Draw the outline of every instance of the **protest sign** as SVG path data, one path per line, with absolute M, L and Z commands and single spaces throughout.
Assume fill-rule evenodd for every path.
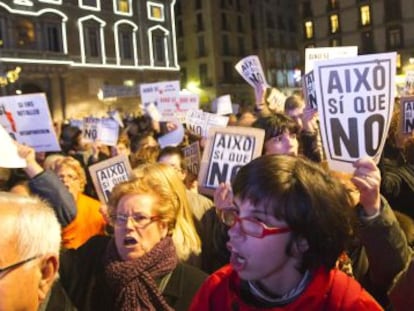
M 103 85 L 101 89 L 102 93 L 102 97 L 103 99 L 112 98 L 121 98 L 134 97 L 138 97 L 139 93 L 139 91 L 138 86 L 112 85 Z
M 21 144 L 25 144 L 35 149 L 36 152 L 61 151 L 53 126 L 45 94 L 41 93 L 0 97 L 0 123 L 9 134 L 12 137 Z
M 200 165 L 200 160 L 201 156 L 199 142 L 197 141 L 183 148 L 182 149 L 184 156 L 186 165 L 186 169 L 195 176 L 198 176 Z
M 302 81 L 302 88 L 304 99 L 306 104 L 306 108 L 312 109 L 313 110 L 317 110 L 316 90 L 315 85 L 314 74 L 313 70 L 303 76 Z
M 98 126 L 100 122 L 100 119 L 95 117 L 85 117 L 83 121 L 83 128 L 82 133 L 83 139 L 84 141 L 89 143 L 96 142 L 98 138 Z
M 102 203 L 107 204 L 110 195 L 114 186 L 118 184 L 123 182 L 128 181 L 132 173 L 132 171 L 127 155 L 121 155 L 108 159 L 109 160 L 102 161 L 89 167 L 89 171 L 92 178 L 93 183 L 99 199 Z
M 381 154 L 386 138 L 392 114 L 394 99 L 395 83 L 394 85 L 396 53 L 384 53 L 359 56 L 354 58 L 338 59 L 316 62 L 314 70 L 320 120 L 322 138 L 329 166 L 335 170 L 352 173 L 354 169 L 352 163 L 356 160 L 365 156 L 372 157 L 377 163 Z
M 160 146 L 160 148 L 163 148 L 167 146 L 176 146 L 180 144 L 183 141 L 185 132 L 183 125 L 178 121 L 174 122 L 176 126 L 176 129 L 167 133 L 163 135 L 158 138 L 158 142 Z
M 208 135 L 207 144 L 203 153 L 203 157 L 201 163 L 198 182 L 201 192 L 208 195 L 212 195 L 221 182 L 231 182 L 240 168 L 255 158 L 261 155 L 264 139 L 264 130 L 255 128 L 241 127 L 227 127 L 225 128 L 210 128 Z
M 161 116 L 161 121 L 166 121 L 170 120 L 174 118 L 174 111 L 176 111 L 176 106 L 179 97 L 180 85 L 179 81 L 169 81 L 165 82 L 161 82 L 145 84 L 140 84 L 140 92 L 142 104 L 145 110 L 150 103 L 154 103 Z
M 414 71 L 407 71 L 406 74 L 404 87 L 403 91 L 403 95 L 407 96 L 414 95 Z
M 212 112 L 217 113 L 215 114 L 221 115 L 232 114 L 233 112 L 232 108 L 232 104 L 230 95 L 226 94 L 228 95 L 224 95 L 217 98 L 212 102 Z
M 191 110 L 187 112 L 186 121 L 187 129 L 191 132 L 202 137 L 208 137 L 208 130 L 212 127 L 226 127 L 228 123 L 229 119 L 228 117 L 218 115 L 210 113 L 204 112 L 201 110 Z
M 0 124 L 0 139 L 1 143 L 0 154 L 0 167 L 5 168 L 22 168 L 27 166 L 26 160 L 22 159 L 18 154 L 16 145 L 5 129 Z
M 400 109 L 401 113 L 400 116 L 402 132 L 404 134 L 411 134 L 414 130 L 414 96 L 402 96 L 400 100 Z
M 343 46 L 341 47 L 330 47 L 308 48 L 305 49 L 305 74 L 309 73 L 314 67 L 314 63 L 317 61 L 333 59 L 342 58 L 356 57 L 358 54 L 358 46 Z
M 270 110 L 274 111 L 283 112 L 286 99 L 286 96 L 276 88 L 271 88 L 270 92 L 266 99 L 267 102 Z
M 102 118 L 99 123 L 98 126 L 98 137 L 97 141 L 101 143 L 102 144 L 110 146 L 114 146 L 117 144 L 119 133 L 119 124 L 115 119 L 109 118 Z
M 82 133 L 84 141 L 91 143 L 95 142 L 110 146 L 115 146 L 117 142 L 119 133 L 119 125 L 117 121 L 111 118 L 103 118 L 88 117 L 84 118 L 83 127 Z
M 235 68 L 239 74 L 243 77 L 244 80 L 250 84 L 253 88 L 258 89 L 262 87 L 262 86 L 269 87 L 269 85 L 266 80 L 259 57 L 255 55 L 251 55 L 244 58 L 238 62 L 235 66 Z
M 199 101 L 199 96 L 198 94 L 194 94 L 187 91 L 180 91 L 179 95 L 179 99 L 176 105 L 176 109 L 174 113 L 174 117 L 181 123 L 185 123 L 185 121 L 186 115 L 189 110 L 198 110 L 200 106 Z

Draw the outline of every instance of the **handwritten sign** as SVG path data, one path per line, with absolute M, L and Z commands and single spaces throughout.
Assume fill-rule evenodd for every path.
M 328 60 L 315 63 L 314 75 L 317 86 L 318 110 L 320 117 L 321 133 L 329 165 L 332 169 L 352 173 L 354 169 L 352 163 L 361 157 L 368 156 L 378 161 L 384 145 L 388 130 L 392 113 L 392 104 L 394 100 L 395 83 L 394 85 L 396 53 L 377 54 L 365 55 L 354 58 Z
M 400 101 L 401 121 L 402 133 L 405 134 L 411 134 L 414 130 L 414 96 L 403 96 L 405 97 L 401 97 Z
M 264 130 L 260 129 L 243 127 L 228 127 L 224 128 L 211 128 L 208 134 L 207 144 L 203 154 L 198 180 L 201 192 L 211 196 L 220 183 L 225 182 L 231 182 L 240 168 L 255 158 L 261 155 L 264 139 Z
M 102 161 L 89 167 L 89 171 L 92 178 L 93 183 L 98 195 L 99 200 L 106 205 L 108 201 L 113 188 L 116 185 L 123 182 L 128 181 L 132 174 L 132 170 L 127 155 L 120 155 L 109 159 L 108 160 Z
M 13 96 L 0 97 L 0 123 L 10 136 L 20 143 L 30 146 L 38 152 L 55 151 L 60 151 L 61 149 L 54 130 L 45 94 L 41 93 Z

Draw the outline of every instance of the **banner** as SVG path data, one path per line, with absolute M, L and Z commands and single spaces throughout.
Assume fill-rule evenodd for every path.
M 207 195 L 213 195 L 215 189 L 223 182 L 231 182 L 240 168 L 255 158 L 261 156 L 263 145 L 265 132 L 261 129 L 244 127 L 234 127 L 230 126 L 225 128 L 210 128 L 208 135 L 207 144 L 203 153 L 199 175 L 198 184 L 201 192 Z
M 314 70 L 320 120 L 322 138 L 329 166 L 335 170 L 352 173 L 354 169 L 352 165 L 354 161 L 366 156 L 372 157 L 378 163 L 385 142 L 392 114 L 392 109 L 394 101 L 396 62 L 396 53 L 384 53 L 359 56 L 354 58 L 338 59 L 316 62 Z
M 116 185 L 123 182 L 128 181 L 132 174 L 132 170 L 127 155 L 120 155 L 98 163 L 93 165 L 89 167 L 89 171 L 92 178 L 93 183 L 99 199 L 102 203 L 107 204 L 108 201 L 113 188 Z
M 0 123 L 10 136 L 20 143 L 25 144 L 35 149 L 36 152 L 61 151 L 53 126 L 45 94 L 41 93 L 32 94 L 11 96 L 0 97 Z

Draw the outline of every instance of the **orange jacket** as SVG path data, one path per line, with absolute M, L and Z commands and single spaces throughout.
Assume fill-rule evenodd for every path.
M 68 225 L 62 229 L 62 245 L 66 248 L 75 249 L 81 246 L 92 236 L 104 234 L 104 231 L 106 223 L 99 210 L 101 203 L 98 201 L 90 197 L 83 194 L 79 194 L 76 204 L 77 208 L 77 214 L 75 219 Z

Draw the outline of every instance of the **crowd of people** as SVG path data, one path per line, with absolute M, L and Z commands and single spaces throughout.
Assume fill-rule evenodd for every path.
M 307 109 L 300 95 L 289 96 L 283 108 L 267 100 L 267 90 L 257 93 L 255 106 L 230 117 L 229 126 L 248 126 L 263 129 L 265 133 L 262 155 L 240 168 L 231 183 L 221 183 L 211 198 L 199 192 L 196 175 L 188 170 L 182 148 L 198 140 L 202 151 L 205 143 L 202 138 L 188 131 L 180 145 L 161 148 L 156 138 L 175 128 L 171 124 L 155 122 L 146 114 L 126 121 L 115 147 L 84 143 L 81 130 L 66 123 L 58 130 L 62 152 L 58 154 L 37 153 L 31 147 L 16 143 L 19 156 L 27 161 L 24 169 L 1 169 L 0 222 L 6 233 L 0 241 L 0 310 L 275 310 L 411 310 L 413 305 L 414 261 L 412 250 L 414 243 L 414 149 L 414 135 L 400 135 L 397 105 L 382 157 L 378 165 L 368 156 L 354 161 L 354 174 L 330 171 L 326 163 L 320 137 L 317 112 Z M 87 167 L 91 165 L 121 154 L 127 156 L 133 169 L 130 179 L 113 187 L 107 205 L 99 201 Z

